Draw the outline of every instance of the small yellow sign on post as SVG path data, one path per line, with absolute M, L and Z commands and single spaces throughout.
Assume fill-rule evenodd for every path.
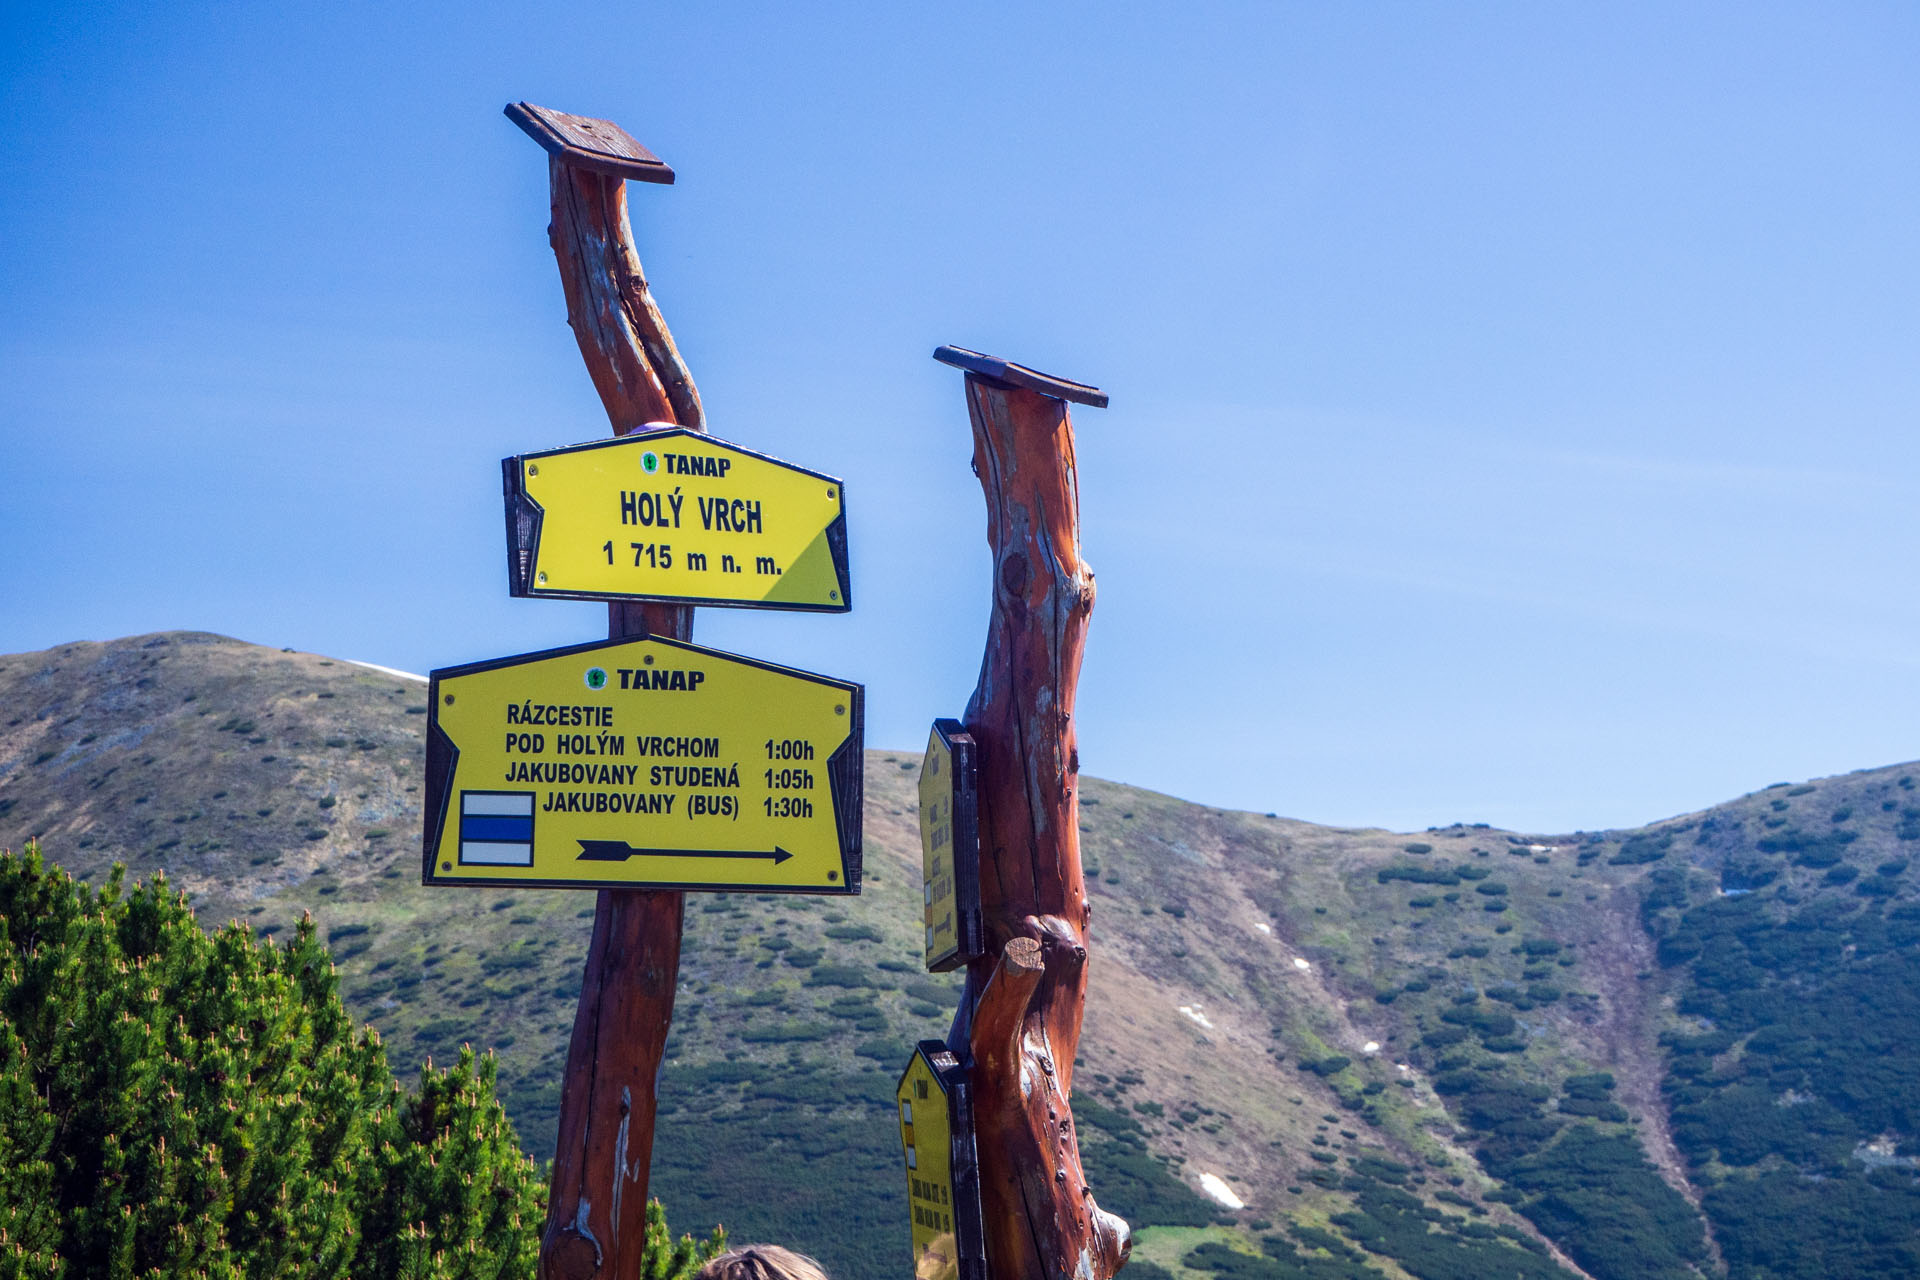
M 950 970 L 982 954 L 983 944 L 979 898 L 977 765 L 974 740 L 955 719 L 936 719 L 922 763 L 919 786 L 920 829 L 923 853 L 923 887 L 926 967 L 931 971 Z
M 510 590 L 515 597 L 660 600 L 691 604 L 844 612 L 851 606 L 843 489 L 840 480 L 682 428 L 673 427 L 504 459 Z
M 908 1184 L 915 1280 L 985 1280 L 986 1268 L 976 1159 L 969 1092 L 963 1067 L 942 1041 L 921 1041 L 897 1085 L 896 1096 Z
M 428 884 L 507 884 L 553 887 L 638 887 L 855 894 L 861 877 L 863 686 L 650 635 L 642 639 L 592 643 L 434 671 L 431 678 L 423 881 Z

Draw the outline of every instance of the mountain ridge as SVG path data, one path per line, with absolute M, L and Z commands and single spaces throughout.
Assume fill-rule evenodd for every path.
M 1707 1142 L 1738 1084 L 1738 1050 L 1708 1056 L 1704 1075 L 1675 1076 L 1714 999 L 1684 939 L 1758 926 L 1714 915 L 1723 902 L 1780 915 L 1782 937 L 1854 929 L 1835 956 L 1881 945 L 1904 964 L 1903 931 L 1916 894 L 1901 853 L 1920 832 L 1910 765 L 1773 787 L 1638 828 L 1542 835 L 1458 824 L 1416 832 L 1337 827 L 1204 806 L 1083 777 L 1082 840 L 1093 910 L 1093 972 L 1075 1098 L 1095 1194 L 1140 1227 L 1135 1266 L 1192 1279 L 1348 1276 L 1760 1274 L 1724 1248 L 1729 1199 L 1774 1177 L 1772 1164 L 1729 1165 Z M 592 900 L 558 891 L 485 893 L 416 884 L 423 687 L 389 670 L 194 633 L 164 633 L 0 657 L 0 845 L 40 834 L 50 858 L 94 879 L 114 860 L 188 888 L 209 925 L 233 915 L 268 933 L 312 910 L 334 948 L 350 1009 L 382 1030 L 400 1063 L 472 1041 L 500 1047 L 502 1093 L 530 1150 L 546 1156 Z M 681 990 L 664 1084 L 654 1183 L 678 1223 L 708 1216 L 805 1243 L 809 1212 L 840 1224 L 818 1248 L 837 1273 L 859 1278 L 906 1265 L 890 1084 L 915 1039 L 943 1033 L 958 984 L 918 967 L 917 752 L 878 750 L 867 757 L 867 893 L 851 901 L 712 893 L 690 897 Z M 1842 1181 L 1883 1199 L 1914 1127 L 1905 1111 L 1860 1143 L 1896 1164 L 1846 1156 Z M 1209 1177 L 1247 1207 L 1230 1211 L 1207 1193 Z M 1775 1092 L 1826 1099 L 1818 1079 Z M 820 1209 L 785 1203 L 802 1184 Z M 1911 1248 L 1912 1217 L 1890 1247 Z

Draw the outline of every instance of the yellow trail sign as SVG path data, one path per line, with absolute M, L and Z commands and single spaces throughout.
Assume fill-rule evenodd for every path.
M 851 607 L 843 487 L 837 479 L 682 428 L 669 428 L 504 459 L 510 589 L 513 596 L 579 599 L 649 599 L 694 604 L 841 612 Z
M 923 856 L 924 960 L 929 971 L 947 971 L 980 956 L 984 947 L 979 899 L 977 765 L 975 741 L 955 719 L 935 720 L 921 767 L 919 786 L 919 813 Z
M 427 884 L 502 884 L 554 887 L 638 887 L 855 894 L 861 881 L 863 686 L 650 635 L 640 639 L 591 643 L 433 671 L 431 678 L 423 880 Z
M 896 1096 L 909 1195 L 915 1280 L 987 1280 L 976 1153 L 966 1072 L 952 1052 L 939 1040 L 920 1041 L 897 1085 Z

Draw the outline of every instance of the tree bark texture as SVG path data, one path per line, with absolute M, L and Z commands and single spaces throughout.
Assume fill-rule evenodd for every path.
M 975 1121 L 989 1274 L 999 1280 L 1109 1280 L 1126 1261 L 1131 1241 L 1124 1221 L 1099 1209 L 1084 1177 L 1069 1103 L 1086 991 L 1089 911 L 1078 845 L 1077 751 L 1073 715 L 1075 692 L 1095 590 L 1092 572 L 1081 558 L 1073 436 L 1066 402 L 969 372 L 965 383 L 974 440 L 974 468 L 984 488 L 993 561 L 993 604 L 983 666 L 964 723 L 979 744 L 980 877 L 987 955 L 969 966 L 966 994 L 948 1042 L 971 1055 Z
M 631 235 L 623 179 L 589 172 L 550 158 L 551 214 L 549 236 L 560 270 L 570 324 L 617 436 L 626 434 L 649 422 L 669 422 L 697 430 L 704 430 L 704 416 L 697 391 L 648 288 Z
M 684 893 L 671 891 L 600 890 L 563 1082 L 557 1146 L 539 1265 L 540 1280 L 638 1280 L 641 1270 L 656 1103 L 655 1088 L 671 1021 L 681 945 Z M 704 430 L 699 397 L 648 288 L 631 238 L 623 180 L 575 168 L 550 159 L 552 213 L 549 234 L 559 267 L 571 327 L 617 436 L 659 421 Z M 610 602 L 608 638 L 623 639 L 649 633 L 690 640 L 693 609 L 656 603 Z

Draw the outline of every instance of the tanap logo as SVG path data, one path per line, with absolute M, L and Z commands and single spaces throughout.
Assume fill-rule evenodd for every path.
M 658 455 L 654 452 L 649 450 L 642 453 L 640 460 L 641 468 L 646 474 L 651 475 L 656 473 L 660 464 Z
M 607 672 L 601 667 L 592 667 L 585 672 L 584 680 L 587 688 L 595 691 L 603 689 L 607 682 Z

